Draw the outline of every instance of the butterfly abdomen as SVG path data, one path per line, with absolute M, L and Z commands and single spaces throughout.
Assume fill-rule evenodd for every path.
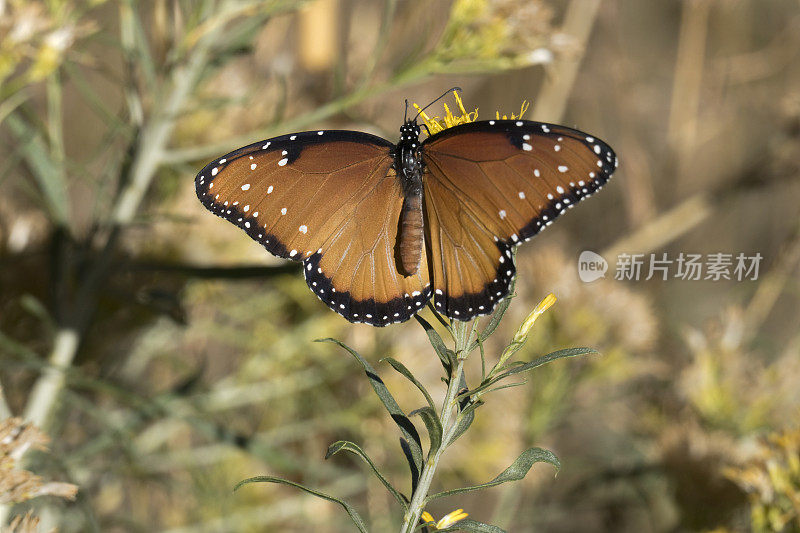
M 406 196 L 404 201 L 400 219 L 399 245 L 402 274 L 408 276 L 416 274 L 418 270 L 422 253 L 423 229 L 422 196 L 421 192 Z

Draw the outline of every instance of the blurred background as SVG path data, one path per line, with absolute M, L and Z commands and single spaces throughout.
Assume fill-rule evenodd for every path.
M 44 442 L 6 421 L 0 487 L 3 519 L 32 510 L 43 530 L 135 532 L 349 531 L 352 526 L 340 508 L 278 485 L 253 485 L 232 493 L 235 482 L 257 474 L 279 475 L 350 500 L 376 532 L 395 530 L 401 512 L 363 464 L 349 457 L 322 458 L 329 443 L 341 439 L 357 441 L 404 492 L 409 485 L 395 430 L 353 359 L 335 346 L 311 341 L 331 335 L 351 345 L 376 366 L 406 412 L 420 406 L 421 397 L 378 359 L 395 356 L 442 398 L 441 368 L 421 328 L 413 322 L 381 329 L 347 323 L 312 296 L 296 265 L 276 260 L 232 225 L 209 214 L 194 197 L 193 176 L 211 159 L 244 144 L 292 131 L 327 128 L 359 129 L 397 140 L 406 98 L 424 105 L 453 85 L 460 85 L 467 110 L 478 108 L 479 120 L 518 112 L 524 99 L 532 103 L 524 118 L 559 122 L 598 135 L 617 150 L 621 166 L 608 186 L 519 251 L 517 296 L 486 352 L 493 358 L 537 302 L 552 291 L 559 301 L 536 325 L 520 359 L 571 346 L 594 346 L 603 356 L 560 361 L 535 371 L 527 385 L 495 394 L 446 458 L 434 487 L 442 489 L 488 481 L 531 445 L 552 448 L 564 465 L 556 479 L 550 466 L 537 466 L 523 482 L 438 501 L 428 509 L 436 518 L 457 508 L 513 532 L 800 531 L 800 100 L 800 3 L 796 0 L 591 0 L 319 1 L 173 0 L 0 0 L 0 419 L 22 416 L 49 436 L 48 450 L 32 452 L 11 469 L 28 444 Z M 614 260 L 619 253 L 667 254 L 673 260 L 681 253 L 762 254 L 757 280 L 614 280 Z M 597 251 L 611 263 L 606 278 L 587 284 L 578 280 L 577 260 L 581 250 Z M 61 497 L 72 493 L 54 482 L 77 484 L 75 501 Z

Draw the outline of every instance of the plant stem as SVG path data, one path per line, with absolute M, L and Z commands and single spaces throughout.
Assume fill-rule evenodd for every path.
M 445 449 L 449 444 L 455 433 L 458 423 L 458 417 L 452 417 L 458 408 L 457 396 L 463 370 L 475 324 L 474 320 L 469 324 L 457 321 L 453 321 L 451 326 L 455 341 L 455 350 L 457 358 L 457 365 L 450 375 L 446 396 L 439 417 L 443 432 L 443 436 L 441 444 L 434 454 L 430 455 L 425 464 L 402 525 L 401 533 L 410 533 L 415 530 L 426 503 L 426 499 L 434 474 Z

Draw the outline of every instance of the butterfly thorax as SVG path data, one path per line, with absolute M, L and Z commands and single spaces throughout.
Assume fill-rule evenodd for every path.
M 415 122 L 407 121 L 401 128 L 401 137 L 396 147 L 394 167 L 402 188 L 404 200 L 400 218 L 397 247 L 399 254 L 399 271 L 406 276 L 414 275 L 418 271 L 421 257 L 423 240 L 422 187 L 423 164 L 420 154 L 420 144 L 419 140 L 420 128 Z

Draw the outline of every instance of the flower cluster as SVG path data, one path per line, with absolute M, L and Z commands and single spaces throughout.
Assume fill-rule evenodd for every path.
M 431 135 L 455 126 L 476 121 L 478 116 L 478 108 L 470 112 L 467 111 L 457 90 L 453 90 L 453 94 L 460 114 L 454 115 L 448 105 L 444 102 L 444 117 L 435 116 L 431 117 L 425 113 L 419 105 L 414 102 L 413 106 L 418 112 Z M 519 114 L 501 115 L 497 110 L 496 115 L 496 119 L 508 119 L 513 120 L 522 118 L 524 114 L 528 109 L 529 105 L 527 101 L 523 101 Z
M 0 86 L 7 85 L 0 95 L 3 99 L 28 84 L 41 81 L 57 69 L 63 61 L 65 55 L 76 40 L 96 31 L 96 25 L 90 22 L 80 21 L 79 7 L 65 1 L 43 2 L 39 1 L 13 0 L 7 3 L 0 1 Z M 83 2 L 88 7 L 101 3 L 102 0 Z

